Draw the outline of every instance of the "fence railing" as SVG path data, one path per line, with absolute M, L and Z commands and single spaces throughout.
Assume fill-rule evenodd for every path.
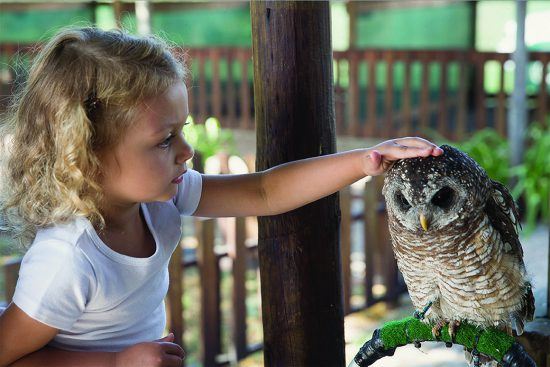
M 382 138 L 434 131 L 449 139 L 461 139 L 469 133 L 487 127 L 493 127 L 503 135 L 506 131 L 506 119 L 509 97 L 513 88 L 514 64 L 509 53 L 481 52 L 470 50 L 388 50 L 366 49 L 334 52 L 334 95 L 337 132 L 342 135 Z M 200 124 L 209 117 L 217 117 L 223 127 L 254 129 L 253 70 L 250 48 L 213 47 L 209 48 L 192 48 L 187 50 L 187 62 L 191 70 L 188 83 L 190 113 Z M 546 119 L 549 109 L 548 64 L 550 60 L 550 52 L 530 52 L 529 56 L 527 85 L 529 117 L 531 121 Z M 11 94 L 15 77 L 14 66 L 29 47 L 24 45 L 0 44 L 0 91 L 3 102 Z
M 194 235 L 197 245 L 194 250 L 180 245 L 173 255 L 170 265 L 170 285 L 167 297 L 167 309 L 169 328 L 176 336 L 176 341 L 185 346 L 186 335 L 189 331 L 184 324 L 184 314 L 190 310 L 185 309 L 183 300 L 186 292 L 196 293 L 197 289 L 185 289 L 183 281 L 192 272 L 198 272 L 199 300 L 193 301 L 200 304 L 199 350 L 196 358 L 205 366 L 215 366 L 242 359 L 262 348 L 261 341 L 248 341 L 247 332 L 250 316 L 245 302 L 251 295 L 247 293 L 245 273 L 252 267 L 257 271 L 257 238 L 252 237 L 256 232 L 253 218 L 238 218 L 220 223 L 217 219 L 195 219 L 191 229 L 184 226 L 184 231 L 193 231 L 183 236 Z M 365 190 L 347 188 L 341 192 L 341 250 L 343 267 L 344 310 L 346 314 L 366 308 L 380 301 L 396 302 L 399 295 L 406 291 L 404 284 L 399 278 L 389 239 L 384 208 L 380 195 L 381 180 L 377 178 L 365 184 Z M 21 259 L 11 258 L 2 265 L 5 283 L 5 299 L 9 301 L 13 295 Z M 224 300 L 221 294 L 221 273 L 223 267 L 227 272 L 227 262 L 231 263 L 229 269 L 231 289 L 224 294 L 230 294 L 230 300 Z M 222 304 L 229 304 L 229 316 L 222 322 L 221 311 Z M 230 343 L 222 349 L 222 333 L 229 334 Z M 257 297 L 260 304 L 258 291 L 253 297 Z M 259 283 L 259 276 L 255 281 Z

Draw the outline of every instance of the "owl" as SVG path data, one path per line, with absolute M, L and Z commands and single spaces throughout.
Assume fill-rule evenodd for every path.
M 534 313 L 534 299 L 523 261 L 523 251 L 517 233 L 518 219 L 517 209 L 506 186 L 490 179 L 486 173 L 471 157 L 455 148 L 443 145 L 444 154 L 436 157 L 405 159 L 396 162 L 386 174 L 383 189 L 387 209 L 390 234 L 397 263 L 407 285 L 414 307 L 418 310 L 426 309 L 425 320 L 436 325 L 432 331 L 436 337 L 446 323 L 452 338 L 461 322 L 465 321 L 481 327 L 494 327 L 511 332 L 514 327 L 518 335 L 522 333 L 526 321 L 532 320 Z

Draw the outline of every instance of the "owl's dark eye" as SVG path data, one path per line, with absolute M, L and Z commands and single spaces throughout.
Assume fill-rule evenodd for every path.
M 396 200 L 400 208 L 404 211 L 408 211 L 411 207 L 410 203 L 407 200 L 401 192 L 398 192 L 396 195 Z
M 432 204 L 433 204 L 441 208 L 446 209 L 450 207 L 453 201 L 454 195 L 454 190 L 449 187 L 444 187 L 438 191 L 432 198 L 431 200 Z

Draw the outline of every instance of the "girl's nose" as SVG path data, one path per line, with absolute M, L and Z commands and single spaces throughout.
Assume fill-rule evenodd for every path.
M 183 139 L 180 148 L 176 157 L 176 163 L 178 164 L 182 164 L 189 160 L 193 157 L 194 153 L 193 149 L 185 139 Z

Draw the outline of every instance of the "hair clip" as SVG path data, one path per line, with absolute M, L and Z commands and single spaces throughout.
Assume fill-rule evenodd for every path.
M 86 113 L 89 119 L 92 120 L 96 111 L 99 107 L 100 106 L 100 102 L 99 98 L 97 98 L 95 93 L 94 91 L 84 102 Z

